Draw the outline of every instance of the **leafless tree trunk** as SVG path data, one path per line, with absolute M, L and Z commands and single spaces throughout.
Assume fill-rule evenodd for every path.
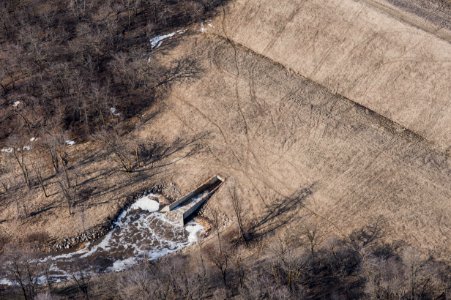
M 63 194 L 63 196 L 66 201 L 67 202 L 69 215 L 73 214 L 72 213 L 72 209 L 77 199 L 77 180 L 75 177 L 75 182 L 71 182 L 68 171 L 66 169 L 64 180 L 59 180 L 58 183 L 60 187 L 60 189 Z
M 49 197 L 49 195 L 47 193 L 44 181 L 43 182 L 42 174 L 39 167 L 36 166 L 36 164 L 33 164 L 33 167 L 36 173 L 39 183 L 39 184 L 41 188 L 44 193 L 45 197 Z
M 74 274 L 73 273 L 72 278 L 75 282 L 80 291 L 82 292 L 86 300 L 88 300 L 90 299 L 89 294 L 89 277 L 84 271 L 80 270 L 78 273 L 80 274 L 77 276 Z
M 20 255 L 15 254 L 11 259 L 10 270 L 15 280 L 19 285 L 21 289 L 23 295 L 26 300 L 30 299 L 31 300 L 35 298 L 37 287 L 37 280 L 36 282 L 37 277 L 35 273 L 35 266 L 32 265 L 28 257 L 23 257 Z
M 11 147 L 13 148 L 13 154 L 14 158 L 19 166 L 21 170 L 22 175 L 28 188 L 31 189 L 31 185 L 32 186 L 29 174 L 29 171 L 25 162 L 25 152 L 23 149 L 19 149 L 15 147 Z
M 43 149 L 49 154 L 51 165 L 53 169 L 55 174 L 57 174 L 60 172 L 61 168 L 62 157 L 67 156 L 63 147 L 66 139 L 63 133 L 60 132 L 58 128 L 54 128 L 53 130 L 47 131 L 43 137 L 43 141 L 41 144 Z M 57 127 L 56 124 L 53 126 Z
M 122 170 L 128 173 L 134 172 L 140 166 L 139 145 L 138 145 L 132 141 L 123 141 L 121 136 L 113 130 L 109 132 L 103 132 L 96 135 L 102 142 L 108 150 L 108 151 L 112 153 L 112 158 L 118 163 Z
M 247 235 L 244 224 L 243 219 L 243 211 L 240 200 L 242 200 L 238 197 L 235 186 L 229 190 L 229 191 L 232 204 L 234 212 L 236 217 L 240 235 L 242 240 L 247 244 L 248 242 Z
M 318 228 L 314 225 L 306 225 L 303 231 L 303 233 L 307 240 L 309 247 L 310 253 L 311 255 L 313 260 L 315 259 L 316 249 L 316 248 L 319 244 L 319 237 L 320 239 Z
M 2 181 L 1 184 L 3 188 L 3 192 L 1 193 L 7 193 L 9 189 L 9 185 L 4 181 Z
M 220 230 L 220 219 L 219 215 L 220 215 L 219 211 L 213 208 L 210 210 L 211 220 L 216 231 L 217 239 L 219 248 L 221 249 L 221 245 Z
M 221 245 L 220 241 L 218 241 L 218 245 L 210 247 L 206 249 L 207 258 L 210 260 L 220 273 L 223 284 L 227 287 L 228 283 L 228 278 L 229 266 L 231 262 L 232 256 L 232 250 L 229 245 Z

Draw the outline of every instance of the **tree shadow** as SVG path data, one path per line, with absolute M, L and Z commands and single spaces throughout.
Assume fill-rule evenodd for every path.
M 78 163 L 70 168 L 71 169 L 72 169 L 76 167 L 82 167 L 82 166 L 97 162 L 100 160 L 107 158 L 108 155 L 109 154 L 102 150 L 95 151 L 88 155 L 83 157 L 83 159 L 77 162 Z
M 139 168 L 137 171 L 144 171 L 169 166 L 175 162 L 171 162 L 160 165 L 155 165 L 155 163 L 162 161 L 185 149 L 190 146 L 194 146 L 185 154 L 180 158 L 183 159 L 194 155 L 198 153 L 201 149 L 200 142 L 206 139 L 211 135 L 208 131 L 204 133 L 198 134 L 191 138 L 187 139 L 178 137 L 176 140 L 169 144 L 159 143 L 160 142 L 154 143 L 148 146 L 140 145 L 140 151 L 142 159 L 143 164 L 148 167 Z
M 77 184 L 79 186 L 83 186 L 87 184 L 96 182 L 102 178 L 110 176 L 116 172 L 117 171 L 113 169 L 109 169 L 100 173 L 93 177 L 91 177 Z
M 301 188 L 292 194 L 290 197 L 281 199 L 270 205 L 268 207 L 265 214 L 258 220 L 250 226 L 248 230 L 246 230 L 246 238 L 250 241 L 261 238 L 262 237 L 273 232 L 279 228 L 291 222 L 298 214 L 299 209 L 302 207 L 304 200 L 312 194 L 315 184 L 315 182 L 307 187 Z
M 59 206 L 58 205 L 54 205 L 55 203 L 56 202 L 52 203 L 51 204 L 44 207 L 40 208 L 37 210 L 30 213 L 29 213 L 28 217 L 34 217 L 43 213 L 50 210 L 55 208 Z

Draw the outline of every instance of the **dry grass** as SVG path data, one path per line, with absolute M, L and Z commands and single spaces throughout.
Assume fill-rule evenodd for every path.
M 451 199 L 449 155 L 442 150 L 451 144 L 449 102 L 451 75 L 449 68 L 450 44 L 430 34 L 401 22 L 362 3 L 346 0 L 319 4 L 315 1 L 302 2 L 286 0 L 276 6 L 270 1 L 237 1 L 231 7 L 225 22 L 225 34 L 221 15 L 207 29 L 217 34 L 193 34 L 162 58 L 163 63 L 187 55 L 197 58 L 205 70 L 198 81 L 176 85 L 166 101 L 157 104 L 158 113 L 143 124 L 135 123 L 134 137 L 147 141 L 159 140 L 171 146 L 181 138 L 189 143 L 160 162 L 156 167 L 129 175 L 119 171 L 96 142 L 73 147 L 73 165 L 89 194 L 82 213 L 79 206 L 75 214 L 70 217 L 59 193 L 46 199 L 38 188 L 22 197 L 31 211 L 51 208 L 24 220 L 16 220 L 16 206 L 12 202 L 4 205 L 0 213 L 0 235 L 26 238 L 28 234 L 45 230 L 50 237 L 59 238 L 73 235 L 103 222 L 112 217 L 130 194 L 161 182 L 175 182 L 183 194 L 205 179 L 217 174 L 225 175 L 227 182 L 211 200 L 209 205 L 220 210 L 223 224 L 229 224 L 233 217 L 228 188 L 235 185 L 248 221 L 254 220 L 278 199 L 289 197 L 302 188 L 312 187 L 312 195 L 306 198 L 300 216 L 318 224 L 324 235 L 346 235 L 382 216 L 386 223 L 386 241 L 402 240 L 441 259 L 450 258 Z M 224 35 L 234 40 L 237 44 L 231 44 Z M 49 191 L 57 192 L 56 183 Z M 353 102 L 370 107 L 374 112 Z
M 13 186 L 6 194 L 2 195 L 0 215 L 0 234 L 6 237 L 14 237 L 10 240 L 29 242 L 28 236 L 43 231 L 49 235 L 47 241 L 75 236 L 87 230 L 112 219 L 118 212 L 129 198 L 135 194 L 149 189 L 155 186 L 169 183 L 166 169 L 172 165 L 176 159 L 186 156 L 195 155 L 198 148 L 198 140 L 190 140 L 176 139 L 174 140 L 160 140 L 163 149 L 171 149 L 159 159 L 131 173 L 124 172 L 112 157 L 112 153 L 107 153 L 98 142 L 90 142 L 69 148 L 69 155 L 71 159 L 69 171 L 71 178 L 75 178 L 79 186 L 77 190 L 78 197 L 70 215 L 68 205 L 63 196 L 58 184 L 59 177 L 51 176 L 46 182 L 47 198 L 37 184 L 30 192 L 24 187 L 17 191 Z M 1 177 L 4 182 L 8 177 L 13 176 L 13 171 Z M 151 145 L 154 139 L 146 139 L 141 142 Z M 51 170 L 43 171 L 44 176 L 50 176 Z M 21 182 L 21 177 L 17 173 L 16 182 Z M 33 160 L 33 153 L 27 159 Z
M 438 26 L 422 18 L 409 14 L 382 0 L 350 1 L 337 0 L 324 2 L 316 1 L 284 0 L 275 5 L 272 0 L 252 1 L 237 0 L 231 4 L 224 21 L 219 17 L 215 23 L 217 33 L 224 35 L 224 24 L 226 34 L 234 41 L 283 65 L 288 68 L 325 86 L 329 89 L 371 109 L 434 142 L 445 151 L 451 146 L 451 108 L 450 104 L 451 78 L 451 31 L 445 27 Z M 433 13 L 440 14 L 449 21 L 449 15 L 431 4 L 430 11 L 420 10 L 427 16 L 434 17 Z M 414 1 L 390 1 L 394 2 L 405 2 L 414 5 Z
M 204 142 L 205 153 L 183 160 L 171 170 L 173 180 L 186 188 L 198 179 L 219 173 L 229 179 L 214 201 L 225 212 L 232 211 L 227 189 L 234 181 L 246 211 L 246 219 L 252 220 L 277 199 L 290 196 L 301 188 L 313 185 L 313 194 L 307 198 L 302 214 L 312 215 L 328 234 L 347 234 L 382 215 L 387 222 L 387 241 L 402 240 L 444 259 L 450 250 L 449 236 L 451 191 L 449 186 L 450 174 L 448 156 L 437 150 L 433 144 L 386 119 L 344 98 L 331 93 L 327 89 L 237 45 L 232 45 L 214 34 L 190 39 L 173 53 L 185 53 L 190 50 L 202 61 L 206 71 L 202 78 L 194 84 L 181 85 L 173 90 L 163 113 L 139 131 L 142 137 L 160 136 L 164 139 L 208 133 L 210 138 Z

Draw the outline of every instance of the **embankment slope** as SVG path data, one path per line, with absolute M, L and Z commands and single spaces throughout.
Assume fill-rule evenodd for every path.
M 215 24 L 216 32 L 308 78 L 325 86 L 331 91 L 342 95 L 364 106 L 369 108 L 432 141 L 445 151 L 451 147 L 451 35 L 449 30 L 427 21 L 428 19 L 415 16 L 381 0 L 356 1 L 352 0 L 283 0 L 275 2 L 268 0 L 237 0 L 232 2 L 222 18 L 217 18 Z M 422 10 L 423 14 L 441 13 L 438 8 L 430 11 Z
M 212 202 L 223 207 L 223 212 L 232 211 L 228 189 L 235 184 L 246 212 L 246 220 L 253 220 L 276 199 L 288 197 L 301 188 L 312 187 L 313 194 L 306 200 L 303 214 L 313 216 L 328 233 L 342 235 L 366 225 L 380 216 L 386 220 L 386 241 L 401 240 L 444 259 L 450 250 L 451 178 L 448 156 L 436 150 L 434 144 L 385 118 L 347 99 L 267 58 L 214 34 L 205 33 L 188 38 L 174 51 L 172 55 L 190 55 L 198 59 L 204 71 L 199 80 L 179 85 L 174 88 L 161 114 L 141 129 L 140 136 L 172 139 L 177 136 L 190 137 L 204 135 L 202 154 L 179 159 L 168 169 L 173 181 L 187 187 L 196 178 L 206 178 L 219 172 L 227 178 L 225 185 Z

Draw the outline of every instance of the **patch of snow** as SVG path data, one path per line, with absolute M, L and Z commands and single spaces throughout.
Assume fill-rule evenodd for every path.
M 207 29 L 204 22 L 201 22 L 200 28 L 200 32 L 202 33 L 206 33 L 207 31 Z M 214 26 L 209 22 L 205 24 L 207 25 L 207 26 L 211 28 Z
M 0 285 L 5 285 L 12 286 L 16 284 L 14 282 L 10 280 L 5 278 L 1 278 L 0 281 Z
M 4 147 L 6 148 L 2 148 L 0 151 L 4 153 L 11 153 L 15 150 L 14 149 L 13 147 Z M 33 148 L 29 145 L 27 145 L 20 148 L 15 149 L 18 151 L 29 151 Z
M 109 268 L 110 271 L 119 272 L 129 268 L 137 263 L 137 261 L 132 257 L 122 260 L 118 260 L 114 262 L 112 267 Z
M 109 230 L 111 231 L 106 235 L 104 237 L 101 242 L 90 249 L 86 248 L 80 250 L 75 253 L 72 254 L 72 256 L 78 254 L 84 254 L 80 256 L 80 257 L 84 258 L 89 256 L 96 252 L 98 249 L 102 249 L 107 250 L 110 248 L 110 242 L 112 238 L 113 234 L 113 230 Z M 121 227 L 125 225 L 124 221 L 123 220 L 127 214 L 128 210 L 124 210 L 118 217 L 116 221 L 114 222 L 114 226 L 119 227 Z
M 35 279 L 37 284 L 39 285 L 43 285 L 47 283 L 47 277 L 44 275 L 42 275 L 40 276 Z
M 35 137 L 33 137 L 29 139 L 31 140 L 29 141 L 33 142 L 37 140 L 37 138 Z
M 38 261 L 42 262 L 45 262 L 49 260 L 55 261 L 58 260 L 70 259 L 76 256 L 80 256 L 80 255 L 85 253 L 88 251 L 84 248 L 77 251 L 65 254 L 56 255 L 54 256 L 50 256 L 43 258 Z
M 22 101 L 15 101 L 12 106 L 15 107 L 19 106 L 21 102 Z
M 196 243 L 198 240 L 199 233 L 201 233 L 203 229 L 203 227 L 199 224 L 193 222 L 189 222 L 185 227 L 188 233 L 189 233 L 188 238 L 188 240 L 189 244 Z
M 1 152 L 6 153 L 12 153 L 14 149 L 11 147 L 4 147 L 6 148 L 2 148 L 1 151 Z
M 53 274 L 51 278 L 53 282 L 58 283 L 63 282 L 61 281 L 66 280 L 68 279 L 70 275 L 54 276 Z
M 82 249 L 76 252 L 81 253 L 83 253 L 84 254 L 80 256 L 81 258 L 85 258 L 90 256 L 95 253 L 98 249 L 102 249 L 107 250 L 109 249 L 110 241 L 112 238 L 112 231 L 110 231 L 103 239 L 99 244 L 93 247 L 88 251 L 86 250 L 88 249 Z
M 111 107 L 110 110 L 111 113 L 115 116 L 120 116 L 120 114 L 115 107 Z
M 65 143 L 70 146 L 74 145 L 75 143 L 75 141 L 71 140 L 66 140 Z
M 173 37 L 174 35 L 183 33 L 187 30 L 180 30 L 173 32 L 163 35 L 159 35 L 152 38 L 149 41 L 151 45 L 151 49 L 154 49 L 160 47 L 165 39 L 167 39 Z
M 149 252 L 148 256 L 149 260 L 155 260 L 160 258 L 173 252 L 178 249 L 171 249 L 163 248 L 163 249 L 156 251 L 153 250 Z
M 156 48 L 160 47 L 163 41 L 168 38 L 173 37 L 176 33 L 177 32 L 173 32 L 165 35 L 159 35 L 150 39 L 151 48 L 153 49 Z
M 139 199 L 131 206 L 131 209 L 139 209 L 144 210 L 150 212 L 155 212 L 159 210 L 159 202 L 155 200 L 155 195 L 150 194 Z

